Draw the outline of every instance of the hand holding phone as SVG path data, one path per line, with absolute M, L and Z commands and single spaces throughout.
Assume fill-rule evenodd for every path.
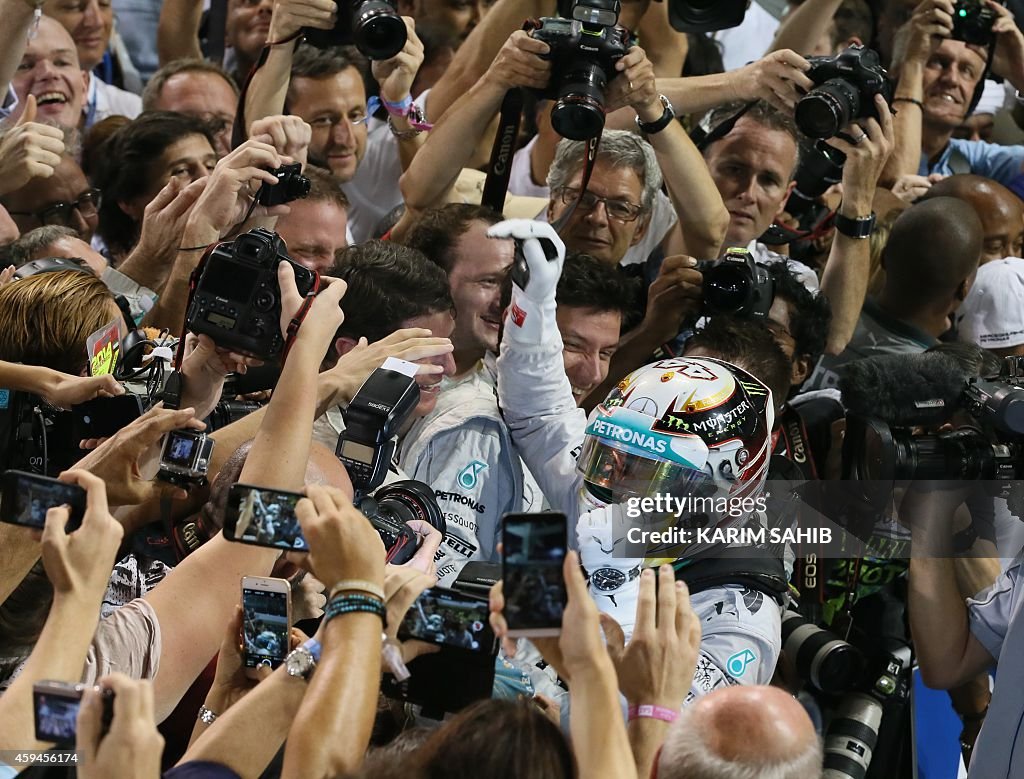
M 398 637 L 403 640 L 414 639 L 453 648 L 476 652 L 493 653 L 495 638 L 488 621 L 488 605 L 486 601 L 441 588 L 432 588 L 423 592 L 408 611 L 399 628 Z
M 86 492 L 82 487 L 53 478 L 16 470 L 10 470 L 3 473 L 2 496 L 0 500 L 0 521 L 40 530 L 45 526 L 47 510 L 66 505 L 68 513 L 66 531 L 76 530 L 81 524 L 86 510 Z
M 235 484 L 230 489 L 224 523 L 224 537 L 230 541 L 290 551 L 307 552 L 308 548 L 295 512 L 296 504 L 304 498 L 303 494 L 240 484 Z
M 35 727 L 35 736 L 37 740 L 64 746 L 74 744 L 76 739 L 77 721 L 82 698 L 88 687 L 80 684 L 48 680 L 37 682 L 33 685 L 33 696 Z M 109 690 L 102 690 L 101 736 L 107 732 L 113 717 L 113 692 Z
M 267 577 L 243 577 L 242 582 L 242 630 L 245 674 L 251 678 L 260 678 L 259 669 L 264 668 L 274 669 L 282 663 L 289 652 L 291 617 L 290 585 L 287 580 Z
M 502 523 L 502 576 L 504 599 L 504 614 L 510 637 L 529 636 L 556 636 L 561 632 L 562 616 L 567 598 L 562 572 L 567 550 L 567 517 L 557 512 L 511 513 L 504 515 Z

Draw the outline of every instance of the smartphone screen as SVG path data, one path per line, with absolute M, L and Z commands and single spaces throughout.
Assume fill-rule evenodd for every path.
M 72 688 L 67 690 L 51 689 L 48 685 L 34 689 L 35 730 L 37 740 L 62 744 L 74 743 L 76 736 L 76 722 L 81 700 L 82 691 Z
M 567 521 L 564 514 L 553 512 L 526 514 L 506 514 L 503 519 L 503 569 L 502 574 L 505 603 L 504 613 L 511 635 L 557 635 L 560 631 L 563 612 L 567 597 L 563 580 L 562 567 L 567 551 Z
M 437 644 L 480 652 L 491 653 L 494 643 L 494 636 L 488 623 L 489 607 L 486 601 L 466 596 L 450 590 L 434 588 L 423 592 L 407 613 L 399 630 L 399 635 L 404 639 L 413 638 Z
M 40 529 L 44 527 L 46 514 L 49 508 L 65 505 L 70 506 L 70 516 L 66 528 L 69 532 L 79 527 L 83 519 L 86 505 L 86 491 L 77 485 L 64 483 L 53 478 L 25 472 L 12 470 L 4 472 L 2 495 L 0 499 L 0 521 Z
M 130 394 L 109 398 L 97 398 L 72 407 L 74 418 L 74 435 L 76 439 L 91 439 L 111 436 L 141 416 L 144 412 L 141 396 Z
M 239 484 L 232 486 L 229 495 L 223 533 L 228 540 L 279 549 L 307 551 L 308 547 L 302 534 L 300 525 L 295 515 L 295 505 L 305 496 L 301 494 Z
M 284 589 L 280 591 L 266 587 L 249 587 L 243 584 L 243 636 L 245 652 L 245 669 L 255 669 L 264 666 L 275 668 L 281 664 L 289 652 L 289 594 L 285 581 Z M 285 580 L 261 579 L 262 582 L 282 582 Z

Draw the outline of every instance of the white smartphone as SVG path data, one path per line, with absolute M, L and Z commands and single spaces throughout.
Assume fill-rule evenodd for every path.
M 264 577 L 243 577 L 242 585 L 244 666 L 246 675 L 252 678 L 258 678 L 258 669 L 262 667 L 276 668 L 282 663 L 289 652 L 289 643 L 291 623 L 291 595 L 289 582 L 284 579 Z

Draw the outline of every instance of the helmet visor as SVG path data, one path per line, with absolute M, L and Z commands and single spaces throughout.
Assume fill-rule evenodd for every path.
M 577 468 L 587 482 L 611 492 L 616 503 L 632 497 L 641 498 L 660 494 L 680 497 L 714 495 L 716 485 L 711 475 L 702 470 L 697 470 L 679 463 L 646 457 L 637 453 L 634 448 L 595 436 L 587 436 L 577 462 Z

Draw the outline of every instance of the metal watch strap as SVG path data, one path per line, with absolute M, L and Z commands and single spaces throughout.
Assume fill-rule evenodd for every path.
M 834 218 L 834 226 L 838 232 L 848 237 L 856 239 L 862 239 L 869 238 L 874 231 L 876 222 L 876 215 L 873 211 L 869 216 L 854 218 L 847 217 L 841 214 L 837 211 Z
M 653 122 L 648 123 L 641 120 L 639 116 L 636 117 L 636 124 L 640 131 L 646 135 L 653 135 L 663 130 L 675 119 L 676 115 L 674 108 L 668 98 L 664 95 L 659 95 L 659 99 L 663 105 L 664 109 L 662 116 Z

